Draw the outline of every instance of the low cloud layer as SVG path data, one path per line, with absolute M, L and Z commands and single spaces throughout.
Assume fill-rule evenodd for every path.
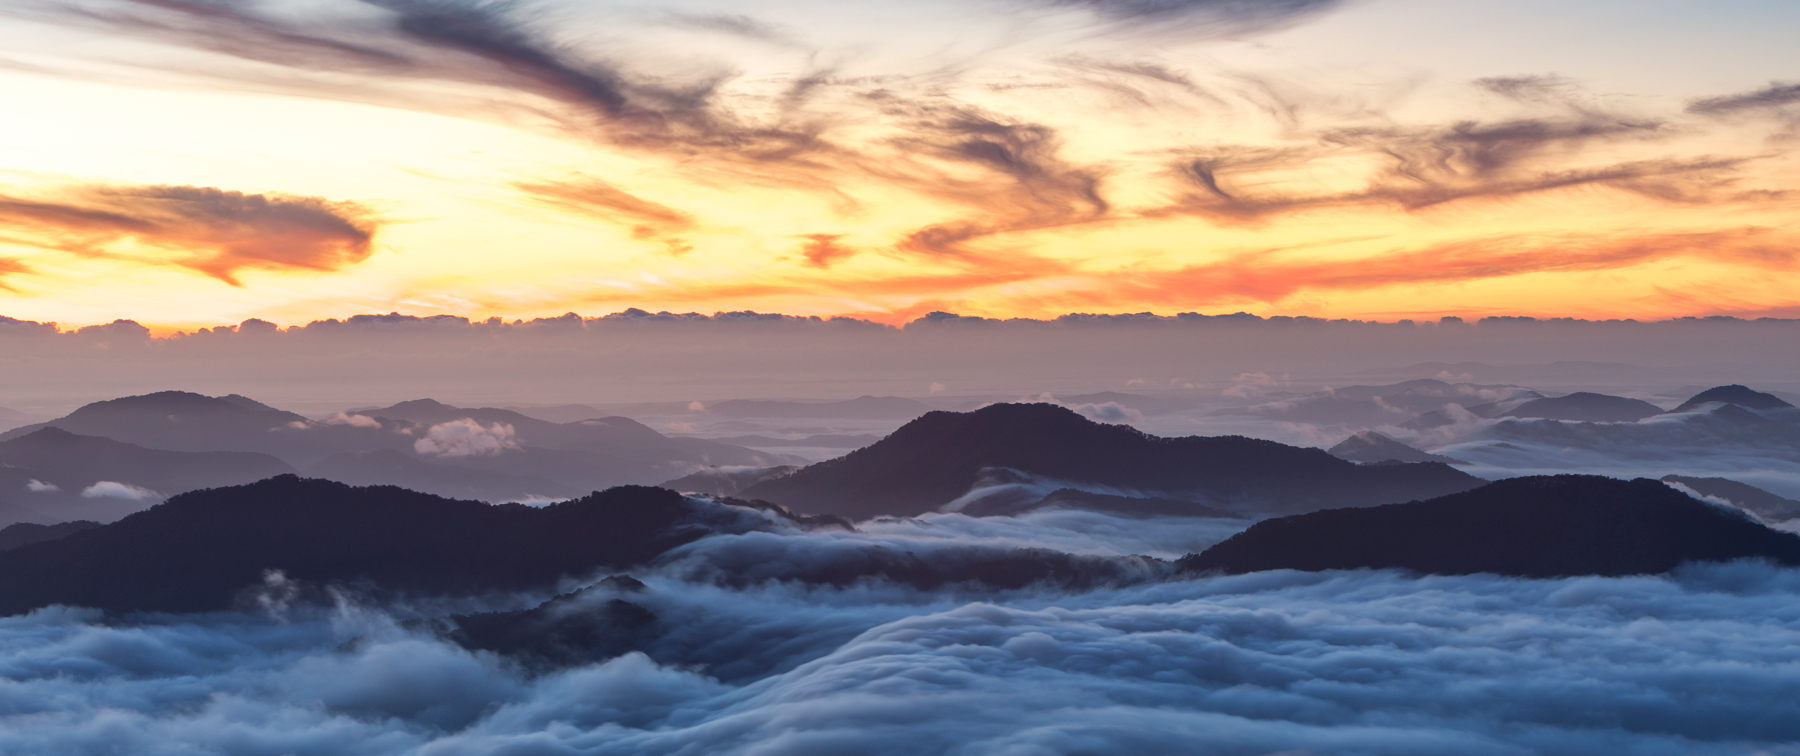
M 1800 577 L 1793 570 L 1740 564 L 1687 569 L 1673 577 L 1528 581 L 1490 577 L 1418 578 L 1389 573 L 1262 574 L 1056 595 L 1013 595 L 986 600 L 869 586 L 849 590 L 725 589 L 652 577 L 638 600 L 668 628 L 647 651 L 533 677 L 489 654 L 464 651 L 352 601 L 286 622 L 232 615 L 169 617 L 101 624 L 94 613 L 56 608 L 0 621 L 0 670 L 10 682 L 0 700 L 0 749 L 19 754 L 151 753 L 180 748 L 275 754 L 476 754 L 534 752 L 585 754 L 762 753 L 769 749 L 890 754 L 985 752 L 1306 753 L 1783 754 L 1800 735 L 1786 706 L 1800 691 L 1800 670 L 1783 650 L 1800 643 Z

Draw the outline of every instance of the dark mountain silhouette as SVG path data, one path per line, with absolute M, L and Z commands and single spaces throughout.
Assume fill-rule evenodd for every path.
M 938 548 L 923 552 L 874 543 L 847 543 L 836 549 L 816 549 L 797 559 L 771 559 L 767 546 L 735 548 L 729 545 L 699 551 L 686 560 L 666 566 L 685 579 L 739 588 L 776 582 L 843 587 L 871 583 L 893 583 L 929 591 L 957 585 L 980 590 L 1014 590 L 1033 587 L 1055 590 L 1089 590 L 1108 585 L 1123 585 L 1163 579 L 1173 574 L 1174 564 L 1151 557 L 1084 555 L 1039 548 L 1022 548 L 975 544 Z
M 628 600 L 647 590 L 642 582 L 628 576 L 610 576 L 589 587 L 556 597 L 528 610 L 457 615 L 447 618 L 449 639 L 469 649 L 491 651 L 512 657 L 531 668 L 543 669 L 597 662 L 639 649 L 649 641 L 658 616 L 644 607 Z
M 791 474 L 801 468 L 791 465 L 771 467 L 729 468 L 712 467 L 703 469 L 682 477 L 662 483 L 661 487 L 688 493 L 698 493 L 719 496 L 735 496 L 754 484 Z
M 1721 402 L 1732 404 L 1751 409 L 1762 410 L 1792 408 L 1793 405 L 1773 395 L 1755 391 L 1744 386 L 1735 384 L 1712 388 L 1695 395 L 1672 411 L 1676 413 L 1692 411 L 1708 403 Z
M 85 520 L 79 520 L 48 525 L 29 523 L 17 523 L 0 529 L 0 552 L 29 544 L 55 540 L 86 530 L 101 527 L 101 523 Z
M 746 489 L 743 496 L 767 500 L 802 511 L 865 518 L 883 515 L 914 516 L 934 509 L 968 492 L 985 469 L 1004 468 L 1039 478 L 1109 487 L 1245 510 L 1296 512 L 1331 506 L 1385 503 L 1467 490 L 1482 481 L 1438 463 L 1361 467 L 1323 452 L 1241 437 L 1158 438 L 1125 426 L 1096 423 L 1060 406 L 1045 404 L 997 404 L 970 413 L 932 412 L 912 422 L 876 444 Z
M 1445 575 L 1484 573 L 1540 578 L 1574 575 L 1626 575 L 1665 573 L 1683 562 L 1762 558 L 1785 564 L 1800 565 L 1800 536 L 1772 530 L 1735 511 L 1704 503 L 1652 479 L 1620 480 L 1595 476 L 1564 475 L 1510 479 L 1428 501 L 1353 509 L 1335 509 L 1262 521 L 1204 552 L 1182 558 L 1178 564 L 1187 571 L 1241 573 L 1278 569 L 1307 570 L 1394 568 Z
M 1522 404 L 1502 414 L 1509 417 L 1547 419 L 1582 422 L 1632 422 L 1663 413 L 1664 409 L 1643 400 L 1586 392 L 1579 392 L 1560 397 L 1536 399 Z
M 579 495 L 580 491 L 547 477 L 515 475 L 492 471 L 432 463 L 411 454 L 394 449 L 333 455 L 306 469 L 307 476 L 333 480 L 355 486 L 392 485 L 448 498 L 470 498 L 485 501 L 519 501 L 537 498 L 567 499 Z
M 714 532 L 746 532 L 770 522 L 743 509 L 685 497 L 661 488 L 621 487 L 541 508 L 443 498 L 393 487 L 352 487 L 336 482 L 285 475 L 246 485 L 187 493 L 113 524 L 0 553 L 0 614 L 16 614 L 50 604 L 87 606 L 116 611 L 208 611 L 239 606 L 264 580 L 266 570 L 279 570 L 298 585 L 354 584 L 363 592 L 423 596 L 548 589 L 560 578 L 642 563 L 673 547 Z
M 80 518 L 109 521 L 150 505 L 164 496 L 197 489 L 240 484 L 295 471 L 276 457 L 252 452 L 188 452 L 151 449 L 102 437 L 78 435 L 51 426 L 0 443 L 0 490 L 7 491 L 25 507 L 57 521 Z
M 1459 460 L 1422 451 L 1378 433 L 1365 430 L 1356 433 L 1326 451 L 1333 456 L 1348 461 L 1360 463 L 1377 463 L 1390 461 L 1405 462 L 1440 462 L 1448 464 L 1467 464 Z
M 890 396 L 886 397 L 864 396 L 846 401 L 818 403 L 760 400 L 728 400 L 706 405 L 706 413 L 730 417 L 793 418 L 832 418 L 905 420 L 917 417 L 930 410 L 929 406 L 916 400 Z
M 1665 475 L 1661 480 L 1666 483 L 1677 483 L 1701 495 L 1723 499 L 1758 516 L 1766 522 L 1780 522 L 1800 517 L 1800 501 L 1790 500 L 1765 490 L 1726 478 Z

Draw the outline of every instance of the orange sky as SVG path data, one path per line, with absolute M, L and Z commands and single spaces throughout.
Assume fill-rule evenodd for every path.
M 1391 320 L 1447 314 L 1654 318 L 1712 314 L 1800 316 L 1799 195 L 1800 93 L 1790 39 L 1800 10 L 1738 0 L 1700 11 L 1677 2 L 1643 2 L 1623 21 L 1611 2 L 1491 3 L 1393 0 L 1246 3 L 1011 0 L 853 7 L 823 2 L 634 5 L 552 1 L 502 6 L 440 1 L 23 0 L 0 11 L 0 98 L 0 315 L 81 325 L 129 317 L 166 330 L 262 318 L 285 324 L 371 312 L 521 317 L 626 309 L 850 314 L 895 323 L 934 310 L 1041 318 L 1073 311 L 1228 311 Z

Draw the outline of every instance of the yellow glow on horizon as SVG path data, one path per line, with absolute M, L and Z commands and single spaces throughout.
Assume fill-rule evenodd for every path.
M 717 95 L 732 123 L 724 136 L 645 144 L 617 143 L 569 103 L 495 82 L 292 71 L 259 61 L 214 78 L 203 66 L 228 57 L 137 41 L 123 49 L 181 61 L 158 75 L 115 60 L 36 50 L 0 72 L 0 94 L 21 117 L 0 119 L 0 213 L 0 223 L 0 315 L 78 325 L 132 317 L 160 332 L 263 318 L 286 325 L 369 312 L 523 318 L 626 309 L 849 315 L 898 324 L 935 308 L 996 317 L 1051 317 L 1073 311 L 1223 311 L 1383 319 L 1442 313 L 1639 318 L 1800 312 L 1800 166 L 1780 118 L 1681 114 L 1681 96 L 1591 96 L 1558 79 L 1518 84 L 1546 89 L 1511 99 L 1458 82 L 1414 82 L 1378 63 L 1325 71 L 1320 57 L 1240 42 L 1170 43 L 1150 56 L 1082 35 L 1078 15 L 1049 15 L 1039 41 L 984 54 L 973 40 L 1006 39 L 1007 27 L 984 28 L 951 46 L 984 63 L 952 76 L 892 50 L 846 57 L 816 100 L 788 114 L 782 103 L 811 60 L 784 41 L 736 39 L 709 52 L 748 61 Z M 366 255 L 342 264 L 312 247 L 278 259 L 255 245 L 316 231 L 270 210 L 266 236 L 204 208 L 156 230 L 100 195 L 122 187 L 196 187 L 364 208 L 378 227 Z M 734 143 L 784 129 L 817 137 L 791 154 Z M 662 28 L 617 50 L 705 42 L 701 31 Z M 705 58 L 657 53 L 673 76 L 706 74 Z M 1213 170 L 1214 189 L 1184 169 Z M 1251 76 L 1239 65 L 1284 65 Z

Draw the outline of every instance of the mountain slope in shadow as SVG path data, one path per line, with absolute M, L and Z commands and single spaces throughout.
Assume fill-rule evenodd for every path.
M 190 452 L 153 449 L 100 437 L 79 435 L 51 426 L 0 443 L 0 486 L 14 502 L 53 522 L 83 518 L 110 521 L 153 504 L 165 496 L 198 489 L 241 484 L 295 471 L 273 455 L 237 451 Z
M 1577 392 L 1566 396 L 1536 399 L 1522 404 L 1502 414 L 1511 417 L 1545 419 L 1579 422 L 1631 422 L 1664 413 L 1662 408 L 1643 400 L 1586 392 Z
M 1773 395 L 1755 391 L 1744 386 L 1733 384 L 1709 389 L 1694 396 L 1670 412 L 1677 413 L 1693 411 L 1708 403 L 1721 402 L 1757 410 L 1783 409 L 1794 408 L 1792 404 Z
M 1755 515 L 1765 521 L 1775 523 L 1800 518 L 1800 501 L 1795 501 L 1756 487 L 1730 479 L 1717 477 L 1692 477 L 1671 474 L 1660 478 L 1663 482 L 1681 485 L 1702 496 L 1710 496 L 1725 500 Z
M 1263 521 L 1199 554 L 1182 558 L 1178 564 L 1189 572 L 1243 573 L 1270 570 L 1404 569 L 1422 573 L 1450 575 L 1485 573 L 1536 578 L 1578 575 L 1611 576 L 1664 573 L 1684 562 L 1762 558 L 1783 564 L 1800 565 L 1800 536 L 1772 530 L 1733 510 L 1702 502 L 1653 479 L 1620 480 L 1584 474 L 1505 479 L 1473 490 L 1425 501 L 1372 507 L 1328 510 Z
M 1335 458 L 1324 451 L 1235 436 L 1159 438 L 1126 426 L 1095 423 L 1063 407 L 1047 404 L 997 404 L 968 413 L 932 412 L 910 423 L 874 445 L 744 489 L 743 497 L 767 500 L 796 510 L 862 519 L 883 515 L 912 516 L 930 511 L 967 493 L 986 469 L 1002 468 L 1047 480 L 1096 486 L 1249 511 L 1284 513 L 1338 506 L 1385 503 L 1440 495 L 1472 488 L 1484 482 L 1440 463 L 1363 466 Z
M 703 469 L 682 477 L 664 482 L 661 487 L 683 492 L 723 496 L 736 496 L 750 486 L 790 474 L 801 468 L 791 465 L 771 467 L 712 467 Z
M 1333 456 L 1348 461 L 1367 464 L 1390 462 L 1441 462 L 1447 464 L 1467 464 L 1455 459 L 1422 451 L 1374 431 L 1364 430 L 1354 434 L 1326 451 Z
M 662 488 L 621 487 L 541 508 L 448 499 L 392 487 L 352 487 L 336 482 L 285 475 L 246 485 L 187 493 L 109 525 L 0 552 L 0 614 L 15 614 L 52 604 L 88 606 L 114 611 L 208 611 L 243 606 L 271 569 L 285 575 L 273 588 L 346 584 L 366 592 L 418 596 L 463 595 L 553 588 L 560 578 L 643 563 L 669 549 L 715 532 L 743 532 L 768 527 L 770 517 L 745 509 L 687 498 Z
M 0 529 L 0 552 L 35 543 L 56 540 L 78 532 L 100 527 L 101 523 L 84 520 L 78 520 L 47 525 L 28 523 L 18 523 Z

